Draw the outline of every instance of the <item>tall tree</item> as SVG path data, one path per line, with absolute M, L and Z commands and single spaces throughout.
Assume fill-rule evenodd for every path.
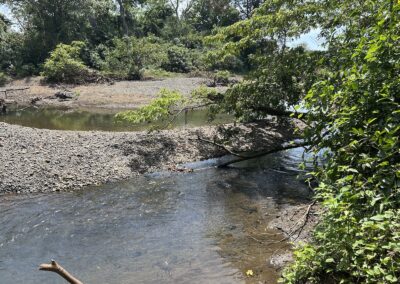
M 31 62 L 36 64 L 43 61 L 47 56 L 49 51 L 53 49 L 59 43 L 68 43 L 74 40 L 85 40 L 93 30 L 99 31 L 112 22 L 104 20 L 112 16 L 113 5 L 111 0 L 55 0 L 39 0 L 35 1 L 27 0 L 4 0 L 5 3 L 9 5 L 16 21 L 19 25 L 19 29 L 24 33 L 29 49 L 29 54 L 27 54 Z M 99 23 L 106 24 L 99 29 Z
M 129 28 L 127 22 L 128 15 L 127 10 L 125 6 L 128 5 L 129 1 L 117 0 L 116 0 L 119 6 L 119 10 L 120 20 L 122 25 L 123 33 L 125 36 L 129 36 L 130 32 L 129 33 Z
M 238 21 L 239 19 L 239 13 L 231 4 L 230 0 L 193 0 L 193 2 L 189 9 L 185 12 L 186 19 L 197 31 L 205 33 L 209 33 L 213 28 L 218 27 L 228 26 Z
M 240 12 L 241 18 L 243 19 L 247 19 L 251 17 L 255 9 L 259 8 L 264 1 L 262 0 L 234 0 L 233 3 L 233 4 Z

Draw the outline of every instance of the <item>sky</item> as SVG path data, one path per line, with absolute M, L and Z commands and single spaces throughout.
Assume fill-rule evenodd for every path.
M 293 46 L 294 46 L 305 43 L 309 49 L 314 50 L 324 50 L 324 47 L 322 46 L 324 42 L 323 40 L 318 38 L 318 33 L 319 35 L 320 31 L 321 30 L 316 29 L 312 30 L 308 33 L 301 36 L 300 38 L 293 41 L 288 45 Z
M 10 13 L 10 12 L 4 5 L 0 5 L 0 13 L 5 14 L 7 17 Z

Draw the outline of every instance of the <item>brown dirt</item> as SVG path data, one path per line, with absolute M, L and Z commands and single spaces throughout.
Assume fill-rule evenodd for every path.
M 323 212 L 322 207 L 318 204 L 314 204 L 310 201 L 309 203 L 300 205 L 284 204 L 279 213 L 276 219 L 270 222 L 268 226 L 272 229 L 276 229 L 282 232 L 285 237 L 285 240 L 291 241 L 286 249 L 282 249 L 276 252 L 270 259 L 270 264 L 280 270 L 293 261 L 293 250 L 295 246 L 301 243 L 306 243 L 311 241 L 312 237 L 312 233 L 315 227 L 318 223 L 320 219 L 320 216 Z
M 0 89 L 11 89 L 29 87 L 29 90 L 22 91 L 8 92 L 8 99 L 13 101 L 20 105 L 28 105 L 33 98 L 41 98 L 38 104 L 42 105 L 59 106 L 75 108 L 92 108 L 90 107 L 119 109 L 130 108 L 135 108 L 149 103 L 157 94 L 163 88 L 180 91 L 183 95 L 189 95 L 193 90 L 207 82 L 207 78 L 193 77 L 179 77 L 153 80 L 137 81 L 122 81 L 111 83 L 104 83 L 73 86 L 75 85 L 54 85 L 42 83 L 42 77 L 31 77 L 19 80 L 14 80 L 5 87 Z M 73 100 L 61 101 L 47 98 L 53 96 L 57 91 L 69 90 L 76 95 Z M 217 89 L 223 91 L 225 87 L 218 87 Z

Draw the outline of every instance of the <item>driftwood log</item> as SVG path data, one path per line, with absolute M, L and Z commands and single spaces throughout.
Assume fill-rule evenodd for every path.
M 54 260 L 53 261 L 52 259 L 50 264 L 41 264 L 39 268 L 39 270 L 44 271 L 49 271 L 54 272 L 58 274 L 62 277 L 67 281 L 72 284 L 83 284 L 83 282 L 82 282 L 76 278 L 67 271 Z
M 22 88 L 16 88 L 10 89 L 0 90 L 0 93 L 4 93 L 4 98 L 7 99 L 7 96 L 9 92 L 20 91 L 28 90 L 31 88 L 29 87 L 26 87 Z

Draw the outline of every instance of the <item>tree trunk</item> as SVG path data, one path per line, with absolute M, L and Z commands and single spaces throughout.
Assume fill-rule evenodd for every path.
M 126 14 L 125 9 L 123 4 L 123 0 L 117 0 L 118 3 L 120 7 L 120 14 L 122 25 L 124 35 L 127 36 L 129 35 L 129 31 L 128 26 L 126 20 Z

